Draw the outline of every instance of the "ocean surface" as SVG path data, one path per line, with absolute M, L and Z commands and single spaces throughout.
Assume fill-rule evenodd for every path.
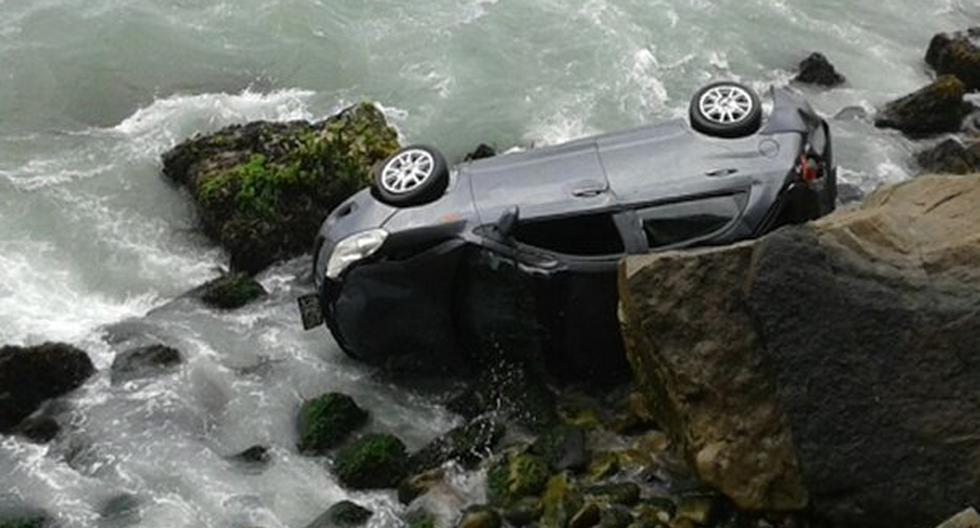
M 550 144 L 593 133 L 684 116 L 691 93 L 711 79 L 738 79 L 760 90 L 789 83 L 797 63 L 814 49 L 824 52 L 850 80 L 846 86 L 828 91 L 801 87 L 817 109 L 830 118 L 846 107 L 874 108 L 930 81 L 922 58 L 933 33 L 980 24 L 980 1 L 971 0 L 421 0 L 414 2 L 379 0 L 0 0 L 0 344 L 35 344 L 50 340 L 71 342 L 89 351 L 102 373 L 53 409 L 66 431 L 50 446 L 37 446 L 12 437 L 0 437 L 0 502 L 14 500 L 46 508 L 68 526 L 227 527 L 302 527 L 338 499 L 351 498 L 377 509 L 373 526 L 394 526 L 403 510 L 391 493 L 348 493 L 332 480 L 326 461 L 298 456 L 293 418 L 301 400 L 332 389 L 349 393 L 373 412 L 372 429 L 397 432 L 413 448 L 457 423 L 428 397 L 383 381 L 366 367 L 346 359 L 323 331 L 301 332 L 293 299 L 308 290 L 306 258 L 276 266 L 259 277 L 272 295 L 240 311 L 216 314 L 178 296 L 216 275 L 226 256 L 198 233 L 190 198 L 161 177 L 159 155 L 189 135 L 255 119 L 315 119 L 364 99 L 380 102 L 406 141 L 435 144 L 454 160 L 483 141 L 502 149 Z M 913 176 L 912 154 L 922 146 L 859 119 L 833 119 L 842 179 L 862 191 Z M 161 339 L 181 349 L 187 361 L 176 374 L 112 387 L 105 372 L 126 336 L 136 333 Z M 274 462 L 262 473 L 246 472 L 223 457 L 255 444 L 270 445 Z M 455 480 L 458 504 L 480 499 L 479 477 L 460 473 Z M 121 496 L 139 508 L 124 515 L 102 515 Z

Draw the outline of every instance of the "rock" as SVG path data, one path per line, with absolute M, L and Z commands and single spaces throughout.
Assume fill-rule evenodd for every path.
M 177 366 L 183 361 L 180 352 L 174 348 L 159 344 L 155 344 L 126 351 L 116 355 L 110 369 L 111 380 L 114 384 L 152 376 Z
M 265 289 L 249 275 L 242 273 L 230 273 L 213 280 L 195 289 L 190 295 L 198 298 L 207 305 L 215 308 L 228 310 L 239 308 L 260 297 L 266 295 Z
M 419 509 L 406 513 L 404 521 L 408 528 L 436 528 L 437 526 L 436 517 L 431 513 L 423 509 Z
M 780 230 L 761 239 L 728 247 L 627 258 L 621 268 L 621 297 L 625 340 L 637 379 L 665 427 L 703 481 L 727 495 L 742 510 L 783 511 L 809 508 L 835 525 L 885 526 L 937 524 L 980 496 L 980 443 L 973 440 L 980 425 L 980 397 L 975 381 L 980 378 L 976 336 L 980 330 L 980 233 L 980 177 L 925 176 L 874 192 L 860 208 L 843 211 L 809 225 Z
M 531 452 L 541 457 L 545 460 L 554 471 L 572 470 L 577 472 L 583 470 L 588 466 L 589 458 L 586 448 L 586 437 L 585 432 L 581 427 L 561 425 L 551 429 L 538 437 L 531 447 Z
M 39 513 L 34 515 L 18 516 L 7 517 L 0 514 L 0 528 L 50 528 L 54 526 L 53 520 L 45 514 Z
M 583 502 L 575 484 L 567 474 L 563 473 L 551 477 L 548 481 L 541 499 L 543 510 L 539 523 L 540 528 L 564 528 L 583 507 Z M 588 518 L 579 521 L 584 523 Z
M 539 498 L 535 497 L 525 497 L 517 500 L 503 511 L 503 517 L 511 524 L 519 527 L 528 525 L 538 520 L 543 513 L 543 507 Z
M 936 528 L 980 528 L 980 516 L 974 508 L 970 508 L 963 511 L 944 522 Z
M 101 504 L 98 509 L 101 518 L 110 521 L 114 525 L 125 526 L 138 525 L 141 519 L 140 502 L 138 497 L 129 493 L 121 493 L 110 498 Z
M 980 142 L 975 142 L 967 146 L 956 139 L 947 139 L 930 149 L 920 152 L 917 157 L 917 161 L 924 171 L 931 173 L 968 174 L 980 171 Z
M 506 506 L 512 504 L 521 498 L 540 494 L 544 489 L 549 477 L 549 471 L 547 463 L 539 457 L 524 453 L 507 453 L 496 461 L 489 469 L 487 473 L 487 495 L 490 503 L 499 506 Z
M 40 444 L 45 444 L 51 441 L 58 435 L 61 430 L 60 426 L 55 419 L 48 416 L 39 416 L 35 417 L 30 417 L 24 420 L 15 428 L 13 432 L 33 442 Z
M 836 71 L 836 69 L 822 53 L 814 52 L 800 63 L 799 67 L 799 71 L 794 80 L 801 83 L 812 84 L 828 87 L 832 87 L 837 86 L 846 82 L 845 77 Z
M 411 455 L 408 463 L 411 473 L 419 473 L 439 466 L 450 461 L 455 461 L 468 469 L 473 469 L 485 458 L 492 454 L 493 449 L 506 432 L 504 426 L 490 419 L 477 419 L 467 424 L 453 429 L 447 433 L 437 438 L 415 453 Z
M 205 234 L 223 246 L 230 253 L 232 270 L 254 274 L 272 263 L 308 252 L 320 225 L 331 210 L 356 191 L 368 185 L 372 166 L 395 152 L 399 147 L 396 130 L 389 126 L 382 112 L 373 104 L 363 103 L 348 108 L 327 120 L 314 123 L 299 121 L 284 123 L 257 122 L 231 126 L 209 135 L 188 140 L 163 155 L 163 174 L 187 187 L 195 201 Z
M 963 120 L 971 111 L 972 105 L 964 101 L 965 85 L 955 77 L 946 75 L 939 78 L 931 84 L 918 91 L 887 104 L 878 114 L 875 119 L 875 126 L 882 128 L 892 128 L 897 129 L 908 135 L 918 136 L 957 131 L 961 128 Z
M 619 504 L 615 504 L 602 509 L 598 525 L 599 528 L 625 528 L 631 524 L 633 520 L 632 511 L 628 508 Z
M 974 91 L 980 90 L 980 47 L 976 42 L 980 37 L 980 27 L 964 32 L 949 34 L 943 33 L 935 35 L 929 46 L 926 56 L 926 62 L 935 69 L 939 75 L 953 75 L 963 81 L 967 90 Z
M 623 482 L 610 484 L 593 486 L 585 489 L 584 494 L 610 504 L 616 504 L 628 506 L 634 506 L 639 502 L 641 495 L 641 491 L 640 486 L 632 482 Z
M 350 528 L 365 525 L 373 514 L 372 511 L 353 502 L 345 500 L 333 505 L 325 512 L 308 524 L 305 528 Z
M 417 498 L 427 493 L 434 487 L 442 482 L 445 477 L 445 473 L 442 468 L 436 468 L 414 475 L 403 480 L 398 487 L 398 498 L 401 503 L 407 505 L 411 503 Z
M 358 406 L 352 398 L 340 393 L 329 393 L 304 403 L 300 411 L 299 422 L 299 431 L 300 441 L 298 446 L 301 452 L 321 455 L 338 446 L 354 432 L 365 425 L 369 418 L 369 413 Z
M 593 456 L 586 471 L 587 478 L 593 482 L 602 481 L 617 474 L 621 470 L 620 461 L 620 457 L 618 453 L 608 451 L 597 453 Z
M 358 490 L 390 488 L 395 488 L 405 475 L 407 454 L 405 446 L 402 441 L 390 434 L 370 434 L 354 442 L 339 452 L 334 465 L 334 470 L 339 481 L 347 487 Z
M 256 445 L 246 449 L 243 451 L 229 457 L 229 459 L 235 462 L 251 465 L 265 465 L 270 461 L 271 455 L 268 447 L 260 445 Z
M 679 499 L 676 511 L 676 517 L 689 520 L 698 525 L 705 526 L 713 525 L 718 509 L 718 502 L 716 497 L 708 496 L 687 496 Z
M 860 106 L 848 106 L 841 109 L 838 113 L 833 116 L 833 120 L 847 121 L 868 120 L 869 116 L 867 110 Z
M 491 146 L 481 143 L 473 152 L 469 153 L 465 156 L 464 161 L 472 161 L 489 158 L 496 156 L 497 154 L 496 150 Z
M 465 511 L 457 525 L 457 528 L 500 528 L 502 524 L 500 515 L 490 507 L 482 505 L 477 505 L 469 508 Z
M 476 381 L 446 404 L 447 408 L 469 419 L 491 412 L 500 414 L 533 431 L 540 432 L 558 424 L 559 420 L 554 392 L 546 385 L 541 376 L 530 371 L 526 365 L 506 360 L 499 360 L 486 366 Z
M 571 518 L 567 524 L 568 528 L 590 528 L 597 525 L 601 519 L 601 509 L 596 503 L 589 502 L 575 513 Z
M 42 345 L 33 347 L 7 346 L 0 348 L 0 432 L 7 432 L 30 415 L 46 400 L 63 395 L 77 388 L 96 371 L 94 366 L 86 353 L 70 345 L 57 343 L 47 343 Z

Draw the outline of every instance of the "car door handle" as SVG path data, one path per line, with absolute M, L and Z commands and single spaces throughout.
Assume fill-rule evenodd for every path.
M 579 198 L 589 198 L 593 197 L 598 196 L 607 192 L 607 188 L 598 186 L 585 186 L 573 190 L 572 193 L 573 196 Z

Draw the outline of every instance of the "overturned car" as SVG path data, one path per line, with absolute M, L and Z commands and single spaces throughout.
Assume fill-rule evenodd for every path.
M 783 225 L 816 218 L 833 210 L 836 199 L 836 176 L 829 127 L 799 95 L 785 88 L 771 91 L 772 111 L 765 117 L 759 96 L 744 85 L 722 81 L 701 89 L 691 101 L 690 118 L 462 164 L 450 170 L 438 151 L 421 145 L 404 148 L 375 169 L 373 186 L 354 195 L 331 213 L 320 230 L 314 251 L 313 274 L 319 293 L 299 300 L 306 328 L 325 322 L 341 348 L 353 357 L 382 365 L 405 355 L 430 358 L 434 365 L 485 347 L 544 358 L 553 373 L 601 381 L 627 372 L 617 318 L 616 264 L 624 255 L 728 243 L 761 235 Z

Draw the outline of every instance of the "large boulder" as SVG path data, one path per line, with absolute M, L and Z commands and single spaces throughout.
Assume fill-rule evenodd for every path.
M 925 176 L 877 191 L 859 208 L 842 212 L 809 225 L 781 230 L 757 241 L 727 247 L 627 258 L 621 266 L 620 286 L 625 340 L 637 380 L 660 414 L 660 421 L 690 460 L 699 477 L 747 510 L 792 510 L 806 507 L 842 526 L 934 526 L 980 497 L 980 384 L 980 228 L 980 176 Z
M 59 343 L 47 343 L 33 347 L 7 346 L 0 348 L 0 431 L 5 432 L 9 431 L 35 411 L 46 400 L 63 395 L 77 388 L 96 371 L 94 366 L 86 353 L 70 345 Z
M 980 39 L 980 26 L 963 32 L 937 34 L 930 43 L 926 56 L 926 62 L 935 69 L 939 75 L 953 75 L 963 81 L 969 91 L 980 91 L 980 48 L 977 44 Z
M 875 117 L 875 126 L 882 128 L 893 128 L 912 136 L 921 136 L 946 132 L 955 132 L 960 130 L 964 119 L 971 111 L 972 105 L 964 100 L 966 89 L 962 81 L 955 76 L 947 75 L 939 78 L 929 85 L 913 93 L 888 103 Z
M 163 155 L 163 171 L 166 176 L 186 186 L 197 204 L 204 232 L 229 252 L 233 270 L 255 273 L 276 261 L 309 251 L 319 226 L 331 210 L 350 195 L 368 184 L 372 166 L 399 149 L 397 133 L 387 122 L 382 112 L 373 104 L 364 103 L 350 107 L 329 119 L 313 123 L 298 121 L 283 123 L 258 122 L 228 127 L 215 133 L 190 139 Z

